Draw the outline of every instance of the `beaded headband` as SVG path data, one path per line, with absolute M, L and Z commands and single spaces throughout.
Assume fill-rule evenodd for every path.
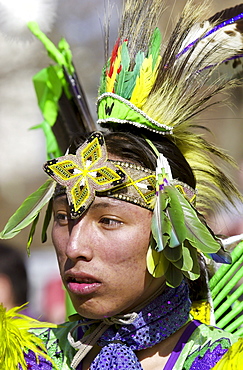
M 156 172 L 133 163 L 121 161 L 116 161 L 108 159 L 108 155 L 103 135 L 99 132 L 94 132 L 77 150 L 76 155 L 70 154 L 48 161 L 44 165 L 44 171 L 58 183 L 61 187 L 58 188 L 58 195 L 66 192 L 70 210 L 70 214 L 72 218 L 78 218 L 85 212 L 93 201 L 95 196 L 104 196 L 111 197 L 129 202 L 136 205 L 143 207 L 152 211 L 155 205 L 156 185 Z M 174 180 L 174 184 L 183 195 L 190 201 L 195 200 L 195 192 L 187 185 Z

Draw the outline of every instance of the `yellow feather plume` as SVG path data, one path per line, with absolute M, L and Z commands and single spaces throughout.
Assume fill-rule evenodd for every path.
M 0 370 L 6 370 L 17 369 L 20 364 L 23 370 L 27 370 L 27 365 L 23 354 L 26 353 L 30 350 L 34 352 L 38 362 L 38 356 L 42 356 L 52 363 L 52 359 L 46 354 L 46 350 L 44 345 L 40 338 L 31 333 L 30 330 L 34 328 L 51 327 L 56 327 L 56 325 L 44 322 L 39 322 L 39 321 L 19 313 L 26 306 L 15 307 L 7 311 L 5 307 L 0 303 Z M 54 368 L 57 367 L 53 364 Z
M 243 358 L 243 338 L 240 338 L 226 353 L 213 369 L 214 370 L 227 370 L 240 369 L 242 368 Z
M 136 106 L 141 109 L 143 105 L 144 105 L 149 94 L 153 86 L 157 76 L 158 68 L 159 63 L 161 59 L 161 56 L 158 56 L 156 64 L 154 70 L 152 66 L 153 62 L 152 55 L 151 55 L 147 58 L 145 58 L 142 64 L 140 71 L 140 73 L 136 80 L 136 84 L 133 91 L 130 101 Z
M 111 76 L 112 77 L 107 76 L 107 82 L 106 91 L 109 92 L 113 92 L 114 86 L 116 80 L 117 74 L 117 72 L 120 66 L 121 62 L 121 47 L 120 45 L 117 52 L 117 56 L 114 62 L 113 68 L 113 72 Z

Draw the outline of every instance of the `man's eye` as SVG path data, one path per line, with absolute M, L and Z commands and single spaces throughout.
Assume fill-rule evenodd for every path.
M 55 221 L 57 221 L 60 225 L 64 225 L 68 224 L 68 219 L 69 221 L 68 215 L 65 213 L 56 213 L 54 217 Z
M 100 219 L 99 223 L 103 224 L 105 227 L 114 228 L 121 226 L 123 223 L 123 222 L 119 220 L 106 217 L 104 217 Z

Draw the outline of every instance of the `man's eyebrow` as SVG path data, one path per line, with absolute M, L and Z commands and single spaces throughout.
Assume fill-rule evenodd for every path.
M 112 208 L 110 207 L 114 208 L 120 205 L 118 204 L 104 201 L 102 202 L 96 203 L 92 203 L 90 207 L 90 209 L 94 210 L 100 208 Z

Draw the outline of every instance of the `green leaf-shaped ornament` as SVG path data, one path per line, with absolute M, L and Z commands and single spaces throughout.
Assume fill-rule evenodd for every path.
M 10 218 L 3 230 L 0 234 L 0 239 L 9 239 L 13 237 L 26 227 L 31 223 L 32 223 L 46 203 L 50 200 L 54 192 L 55 186 L 56 183 L 52 180 L 47 180 L 39 189 L 30 195 Z
M 169 261 L 164 257 L 163 252 L 158 252 L 153 248 L 150 246 L 149 246 L 147 254 L 147 267 L 149 272 L 153 277 L 158 278 L 165 275 L 166 272 L 169 267 Z
M 181 194 L 179 192 L 175 187 L 171 186 L 165 186 L 164 191 L 167 193 L 170 200 L 167 209 L 168 214 L 173 227 L 173 229 L 180 244 L 182 244 L 186 238 L 187 232 L 185 225 L 184 214 L 179 195 Z

